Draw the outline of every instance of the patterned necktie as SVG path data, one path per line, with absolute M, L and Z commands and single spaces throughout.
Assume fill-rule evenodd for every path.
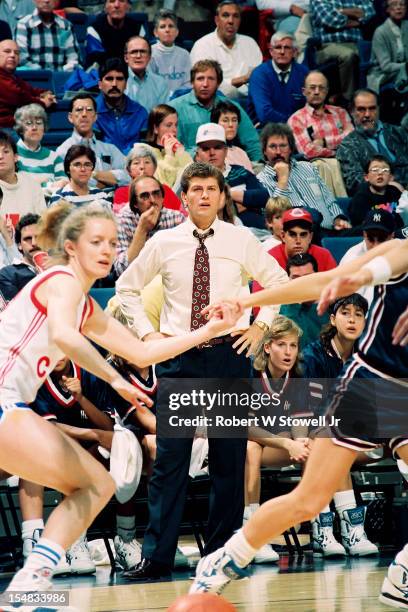
M 193 233 L 194 237 L 198 239 L 199 244 L 196 250 L 194 264 L 192 298 L 191 323 L 191 330 L 195 330 L 205 325 L 208 321 L 201 314 L 202 309 L 209 305 L 210 289 L 210 275 L 209 256 L 208 251 L 204 243 L 207 237 L 214 234 L 214 230 L 212 228 L 203 234 L 199 234 L 195 229 Z

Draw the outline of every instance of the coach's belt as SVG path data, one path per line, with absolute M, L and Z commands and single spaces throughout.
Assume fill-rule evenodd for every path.
M 230 343 L 235 342 L 236 338 L 231 336 L 230 334 L 219 337 L 217 337 L 213 338 L 204 344 L 201 344 L 196 347 L 200 350 L 206 348 L 210 348 L 214 346 L 221 345 L 226 343 Z

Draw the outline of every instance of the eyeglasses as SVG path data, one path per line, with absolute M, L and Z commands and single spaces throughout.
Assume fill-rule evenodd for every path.
M 290 147 L 288 143 L 283 144 L 283 143 L 280 144 L 269 144 L 268 143 L 267 148 L 274 151 L 279 150 L 285 150 Z
M 389 168 L 385 167 L 372 167 L 374 168 L 370 168 L 369 171 L 370 172 L 375 175 L 386 174 L 390 174 L 391 172 L 391 170 Z
M 94 110 L 93 106 L 88 106 L 86 107 L 77 107 L 72 110 L 73 113 L 76 114 L 81 114 L 85 112 L 85 113 L 90 114 L 95 112 L 95 108 Z
M 148 55 L 149 51 L 146 49 L 135 49 L 127 52 L 127 55 L 134 56 L 139 56 L 137 55 L 143 56 Z
M 77 162 L 73 162 L 69 165 L 72 167 L 76 169 L 81 169 L 92 170 L 94 166 L 91 162 L 83 162 L 85 163 Z
M 43 126 L 44 124 L 43 120 L 38 118 L 39 119 L 35 119 L 31 120 L 30 119 L 26 120 L 23 122 L 26 127 L 31 127 L 34 125 L 39 126 Z
M 147 201 L 151 198 L 155 199 L 161 197 L 162 193 L 160 189 L 159 189 L 148 192 L 143 192 L 137 195 L 138 198 L 143 201 Z
M 293 47 L 289 45 L 274 45 L 276 46 L 272 46 L 269 48 L 280 51 L 282 50 L 287 51 L 292 51 L 293 49 Z

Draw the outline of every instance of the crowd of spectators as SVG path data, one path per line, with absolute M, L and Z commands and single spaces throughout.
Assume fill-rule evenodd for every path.
M 211 268 L 211 298 L 255 291 L 336 266 L 339 260 L 321 243 L 327 238 L 348 243 L 342 254 L 347 261 L 395 235 L 407 238 L 408 136 L 400 121 L 408 107 L 408 25 L 405 0 L 384 0 L 385 15 L 374 0 L 220 1 L 215 11 L 215 29 L 187 44 L 175 11 L 162 7 L 149 30 L 132 16 L 129 0 L 59 2 L 52 0 L 0 1 L 0 145 L 0 311 L 48 263 L 36 264 L 38 223 L 42 212 L 63 199 L 78 207 L 96 201 L 115 212 L 118 228 L 117 256 L 105 286 L 116 287 L 123 320 L 144 341 L 190 330 L 192 268 L 196 249 Z M 256 369 L 272 389 L 284 393 L 287 377 L 335 377 L 361 335 L 371 291 L 362 290 L 364 294 L 334 308 L 329 317 L 319 317 L 314 303 L 283 305 L 277 318 L 278 308 L 264 308 L 242 316 L 238 355 L 231 336 L 156 367 L 158 377 L 253 376 L 250 357 L 256 353 Z M 176 553 L 176 565 L 185 562 L 176 548 L 192 445 L 157 438 L 154 414 L 142 425 L 134 414 L 135 425 L 144 431 L 143 448 L 150 465 L 149 525 L 143 551 L 135 540 L 134 510 L 122 507 L 114 546 L 122 567 L 133 580 L 168 576 Z M 246 484 L 244 488 L 246 441 L 210 442 L 213 477 L 218 487 L 211 509 L 206 553 L 220 546 L 242 522 L 245 494 L 247 519 L 260 503 L 260 465 L 304 463 L 309 455 L 308 431 L 297 441 L 293 431 L 284 444 L 259 442 L 253 435 L 248 445 Z M 99 394 L 90 409 L 76 381 L 60 387 L 86 413 L 90 439 L 109 449 L 111 420 L 97 416 L 107 396 Z M 69 72 L 68 84 L 88 78 L 89 87 L 67 87 L 67 101 L 19 76 L 19 70 Z M 271 10 L 274 28 L 267 50 L 259 48 L 261 41 L 240 32 L 243 12 Z M 313 523 L 314 546 L 324 555 L 333 554 L 332 517 L 327 509 Z M 52 132 L 53 113 L 63 109 L 74 131 L 53 146 L 43 144 Z M 68 566 L 94 571 L 84 533 L 68 557 Z M 375 554 L 377 550 L 364 535 L 362 511 L 356 549 L 343 541 L 345 554 Z M 92 14 L 84 46 L 79 45 L 69 12 Z M 348 483 L 335 503 L 342 522 L 356 502 Z M 156 393 L 156 371 L 150 368 L 134 373 L 143 389 Z M 23 511 L 23 537 L 34 540 L 33 532 L 41 529 L 42 517 L 27 521 Z M 214 185 L 206 203 L 193 188 L 197 177 Z M 269 546 L 258 556 L 258 562 L 276 562 L 278 554 Z M 388 104 L 400 104 L 395 123 L 384 121 Z M 319 411 L 315 405 L 293 405 L 293 415 Z M 75 364 L 64 363 L 65 379 L 78 381 Z M 364 69 L 361 51 L 365 43 L 371 50 L 370 66 Z M 310 33 L 305 53 L 300 54 L 299 31 Z M 210 219 L 208 235 L 197 233 L 202 217 Z M 319 349 L 323 356 L 318 374 L 310 374 Z M 338 320 L 341 315 L 358 332 L 351 336 Z M 52 384 L 62 376 L 54 372 L 46 384 Z M 308 402 L 291 395 L 288 402 Z

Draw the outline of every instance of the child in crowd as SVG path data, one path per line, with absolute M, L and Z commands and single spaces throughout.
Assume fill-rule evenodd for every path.
M 402 193 L 402 188 L 393 182 L 393 173 L 392 164 L 384 157 L 380 155 L 375 155 L 369 161 L 365 169 L 365 182 L 362 183 L 356 193 L 351 200 L 348 213 L 353 226 L 361 225 L 367 214 L 371 209 L 381 207 L 397 216 L 399 223 L 397 223 L 398 227 L 402 227 L 402 222 L 398 215 L 395 213 L 397 205 Z
M 336 378 L 342 370 L 344 364 L 353 353 L 355 344 L 364 330 L 368 306 L 367 299 L 356 293 L 337 300 L 331 306 L 329 323 L 323 328 L 319 339 L 305 347 L 303 352 L 304 362 L 304 376 L 309 379 L 310 405 L 315 415 L 317 416 Z M 333 533 L 333 515 L 328 504 L 313 522 L 313 548 L 315 552 L 325 556 L 347 553 L 352 556 L 364 556 L 378 553 L 378 548 L 368 540 L 364 530 L 365 506 L 357 507 L 355 496 L 350 475 L 348 475 L 346 484 L 334 494 L 334 502 L 341 521 L 341 529 L 342 545 L 335 540 Z M 370 460 L 366 453 L 359 453 L 358 462 L 366 464 Z M 377 455 L 373 460 L 379 460 Z
M 173 11 L 161 8 L 154 18 L 154 35 L 159 41 L 152 46 L 152 55 L 149 67 L 153 72 L 162 76 L 168 81 L 170 93 L 170 97 L 177 89 L 191 88 L 190 78 L 191 62 L 189 52 L 173 43 L 179 34 L 177 16 Z
M 262 243 L 265 249 L 268 251 L 272 248 L 282 243 L 282 216 L 285 211 L 291 209 L 292 207 L 289 199 L 283 196 L 278 196 L 274 197 L 271 197 L 267 202 L 265 209 L 265 224 L 270 233 L 273 235 Z
M 280 416 L 311 416 L 308 409 L 304 410 L 298 387 L 291 380 L 301 377 L 299 342 L 302 331 L 295 323 L 286 317 L 277 315 L 263 338 L 255 355 L 254 367 L 260 374 L 262 391 L 271 395 L 279 393 L 279 406 L 273 407 L 273 416 L 277 416 L 272 432 L 258 427 L 250 427 L 248 437 L 246 467 L 246 492 L 244 522 L 259 508 L 261 479 L 260 474 L 261 466 L 281 467 L 305 462 L 309 454 L 308 428 L 297 428 L 278 424 Z M 277 561 L 279 557 L 270 544 L 266 544 L 258 552 L 254 559 L 254 563 L 265 563 Z

